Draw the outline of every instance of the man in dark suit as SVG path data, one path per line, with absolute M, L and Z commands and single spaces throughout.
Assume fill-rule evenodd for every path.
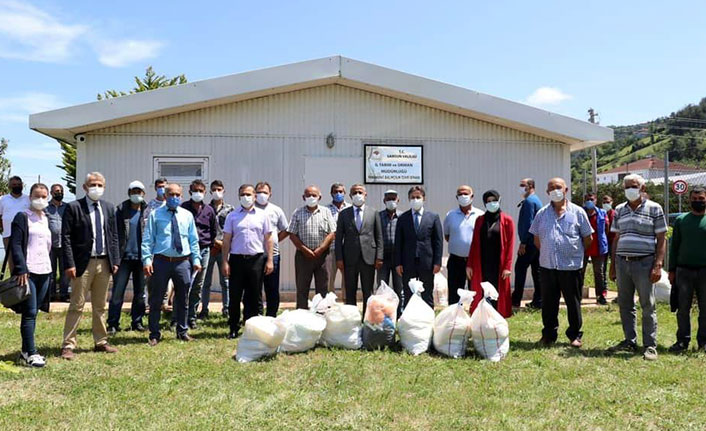
M 105 189 L 105 178 L 100 172 L 92 172 L 87 175 L 83 188 L 87 196 L 68 204 L 62 220 L 62 246 L 66 269 L 66 276 L 71 280 L 72 286 L 69 309 L 66 318 L 61 355 L 64 359 L 71 360 L 75 356 L 73 352 L 77 345 L 77 331 L 81 318 L 86 296 L 90 291 L 92 308 L 92 330 L 96 352 L 114 353 L 118 350 L 109 345 L 105 321 L 105 315 L 108 287 L 111 275 L 117 271 L 120 257 L 114 206 L 101 198 Z
M 411 297 L 411 292 L 408 286 L 409 279 L 416 278 L 423 282 L 424 290 L 422 297 L 430 306 L 434 306 L 433 297 L 434 275 L 440 271 L 443 248 L 443 231 L 439 216 L 435 213 L 424 210 L 425 192 L 423 186 L 412 186 L 408 193 L 411 208 L 400 216 L 396 227 L 394 260 L 397 273 L 403 278 L 403 302 L 406 307 Z
M 354 184 L 349 191 L 354 205 L 346 208 L 339 213 L 335 238 L 335 249 L 337 268 L 341 270 L 344 275 L 345 283 L 345 304 L 357 305 L 357 295 L 358 279 L 360 276 L 361 288 L 363 295 L 363 313 L 365 313 L 367 301 L 373 290 L 375 279 L 375 270 L 381 268 L 384 251 L 381 222 L 378 212 L 374 209 L 364 205 L 367 194 L 365 187 L 360 184 Z

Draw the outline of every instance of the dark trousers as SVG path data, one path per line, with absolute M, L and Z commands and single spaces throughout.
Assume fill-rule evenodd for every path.
M 153 266 L 154 272 L 150 279 L 152 293 L 149 297 L 150 310 L 149 317 L 149 322 L 150 338 L 157 339 L 161 339 L 160 322 L 162 301 L 170 279 L 172 280 L 174 287 L 174 297 L 173 312 L 176 317 L 176 332 L 178 336 L 185 335 L 188 331 L 187 321 L 188 307 L 188 294 L 190 289 L 191 273 L 192 271 L 189 259 L 177 262 L 171 262 L 157 258 L 154 259 Z
M 32 355 L 37 353 L 34 336 L 36 325 L 36 317 L 38 312 L 38 308 L 43 302 L 45 297 L 48 293 L 51 274 L 44 274 L 40 275 L 30 273 L 28 282 L 30 289 L 30 296 L 21 304 L 21 317 L 20 330 L 22 341 L 22 352 Z
M 124 300 L 124 296 L 130 276 L 132 276 L 133 296 L 131 310 L 131 327 L 141 323 L 145 313 L 144 290 L 144 279 L 143 266 L 141 261 L 136 259 L 133 260 L 123 259 L 120 264 L 118 271 L 114 277 L 113 290 L 109 304 L 109 309 L 107 323 L 108 327 L 119 328 L 120 315 Z
M 678 267 L 676 271 L 676 279 L 674 288 L 678 289 L 678 302 L 677 321 L 678 325 L 677 334 L 677 340 L 689 344 L 691 337 L 691 327 L 690 316 L 694 293 L 696 294 L 699 312 L 698 317 L 698 323 L 697 342 L 699 347 L 706 345 L 706 268 L 692 268 Z
M 405 308 L 412 296 L 412 294 L 408 284 L 410 279 L 417 278 L 423 283 L 424 291 L 421 296 L 424 301 L 431 307 L 434 308 L 433 287 L 434 289 L 434 274 L 432 269 L 426 270 L 419 268 L 418 259 L 417 260 L 417 265 L 411 268 L 404 268 L 403 273 L 403 294 L 401 300 L 404 304 Z
M 373 292 L 375 280 L 375 266 L 366 264 L 360 255 L 357 262 L 353 264 L 344 265 L 345 292 L 345 303 L 349 305 L 357 305 L 357 297 L 358 279 L 360 279 L 360 283 L 363 296 L 363 315 L 365 315 L 367 301 Z
M 50 255 L 52 270 L 49 289 L 50 295 L 58 295 L 61 297 L 69 297 L 69 281 L 65 274 L 65 268 L 63 256 L 61 248 L 52 247 Z M 57 269 L 59 272 L 59 280 L 58 282 L 59 288 L 57 292 L 57 284 L 56 275 Z
M 597 297 L 606 297 L 607 287 L 607 280 L 605 277 L 605 267 L 607 263 L 607 255 L 599 255 L 590 257 L 593 269 L 595 292 Z M 581 283 L 581 289 L 583 289 L 585 282 L 585 274 L 589 258 L 584 256 L 584 261 L 580 279 Z
M 308 309 L 308 299 L 312 278 L 314 278 L 315 290 L 316 293 L 326 296 L 328 289 L 328 279 L 329 275 L 326 263 L 326 258 L 328 251 L 317 259 L 312 260 L 307 258 L 299 250 L 295 254 L 296 301 L 297 309 Z
M 243 255 L 231 254 L 229 257 L 230 275 L 229 280 L 229 324 L 231 332 L 238 332 L 240 325 L 240 310 L 241 300 L 243 303 L 243 317 L 245 322 L 251 317 L 258 315 L 262 307 L 262 288 L 266 259 L 266 255 L 262 253 L 253 255 Z
M 581 270 L 574 270 L 564 271 L 541 268 L 540 272 L 543 304 L 542 305 L 543 337 L 551 342 L 556 341 L 559 326 L 558 315 L 561 295 L 563 295 L 566 304 L 569 326 L 565 332 L 567 337 L 572 341 L 577 338 L 581 338 L 583 334 L 581 330 L 582 326 L 581 305 L 581 285 L 580 280 Z
M 520 307 L 523 296 L 527 273 L 527 269 L 531 267 L 532 278 L 534 287 L 534 291 L 532 300 L 532 304 L 541 307 L 542 301 L 542 291 L 539 261 L 539 250 L 532 245 L 527 245 L 525 254 L 521 256 L 518 255 L 515 265 L 515 279 L 514 290 L 512 294 L 512 305 Z
M 458 289 L 469 289 L 468 279 L 466 273 L 467 257 L 463 257 L 451 254 L 450 254 L 447 262 L 448 282 L 448 305 L 458 303 L 459 299 L 459 296 L 457 292 Z
M 266 316 L 276 317 L 278 312 L 280 301 L 280 294 L 279 290 L 280 278 L 280 256 L 278 255 L 273 256 L 273 261 L 274 269 L 272 273 L 264 276 L 263 281 L 266 304 Z M 261 308 L 257 314 L 261 314 Z
M 396 271 L 393 262 L 393 255 L 385 255 L 383 259 L 383 265 L 377 272 L 378 285 L 382 280 L 393 289 L 400 299 L 398 309 L 398 317 L 401 316 L 403 305 L 402 296 L 403 298 L 402 285 L 402 278 Z

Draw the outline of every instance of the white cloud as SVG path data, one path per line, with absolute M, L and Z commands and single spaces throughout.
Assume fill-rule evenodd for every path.
M 525 102 L 531 105 L 540 106 L 557 105 L 567 100 L 571 100 L 573 96 L 562 92 L 559 88 L 543 86 L 538 88 L 531 94 L 527 98 Z
M 38 92 L 28 92 L 14 97 L 0 97 L 0 123 L 27 123 L 29 114 L 51 110 L 65 106 L 55 95 Z
M 56 164 L 61 163 L 61 153 L 59 144 L 56 142 L 46 142 L 39 144 L 28 144 L 21 146 L 11 140 L 8 146 L 7 157 L 12 162 L 16 159 L 33 160 L 50 161 Z
M 96 49 L 100 63 L 110 67 L 122 67 L 130 64 L 136 62 L 151 58 L 156 57 L 164 44 L 161 42 L 153 40 L 116 40 L 110 41 L 106 40 L 96 44 Z

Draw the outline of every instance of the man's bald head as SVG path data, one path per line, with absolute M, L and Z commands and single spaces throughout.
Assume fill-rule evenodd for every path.
M 305 188 L 303 197 L 305 198 L 308 197 L 313 196 L 320 197 L 321 194 L 319 188 L 315 185 L 310 185 Z
M 466 194 L 472 196 L 473 196 L 473 189 L 468 185 L 460 185 L 457 189 L 457 196 L 459 195 Z
M 547 193 L 551 192 L 553 190 L 559 190 L 566 191 L 567 187 L 566 188 L 566 183 L 564 179 L 559 177 L 555 177 L 555 178 L 550 179 L 547 186 Z
M 165 192 L 166 196 L 171 197 L 181 197 L 182 193 L 182 186 L 176 183 L 171 183 L 166 186 Z

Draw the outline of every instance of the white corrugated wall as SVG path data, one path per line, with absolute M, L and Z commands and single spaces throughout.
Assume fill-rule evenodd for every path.
M 458 184 L 469 183 L 476 192 L 475 206 L 482 206 L 481 194 L 491 188 L 497 189 L 503 197 L 503 209 L 516 219 L 519 199 L 518 184 L 523 177 L 531 176 L 536 179 L 540 196 L 545 202 L 544 183 L 553 176 L 569 177 L 569 146 L 537 136 L 397 99 L 339 85 L 320 87 L 219 106 L 95 131 L 87 134 L 87 142 L 78 146 L 78 181 L 90 170 L 102 171 L 108 179 L 107 199 L 117 203 L 126 197 L 126 185 L 136 178 L 147 184 L 153 181 L 153 156 L 210 156 L 208 180 L 221 179 L 226 183 L 228 201 L 235 203 L 238 185 L 266 180 L 272 184 L 274 193 L 273 201 L 289 214 L 300 204 L 305 175 L 304 170 L 306 157 L 348 157 L 357 164 L 362 157 L 364 140 L 395 140 L 401 143 L 420 143 L 424 145 L 424 182 L 428 199 L 427 208 L 442 216 L 455 205 L 455 191 Z M 282 288 L 293 288 L 293 247 L 288 243 L 282 249 Z M 381 208 L 382 192 L 390 186 L 369 185 L 369 203 Z M 336 136 L 336 143 L 333 149 L 326 148 L 325 138 L 330 132 Z M 322 189 L 327 197 L 328 184 L 322 184 Z M 394 186 L 402 192 L 409 186 Z M 407 208 L 405 198 L 402 207 Z

